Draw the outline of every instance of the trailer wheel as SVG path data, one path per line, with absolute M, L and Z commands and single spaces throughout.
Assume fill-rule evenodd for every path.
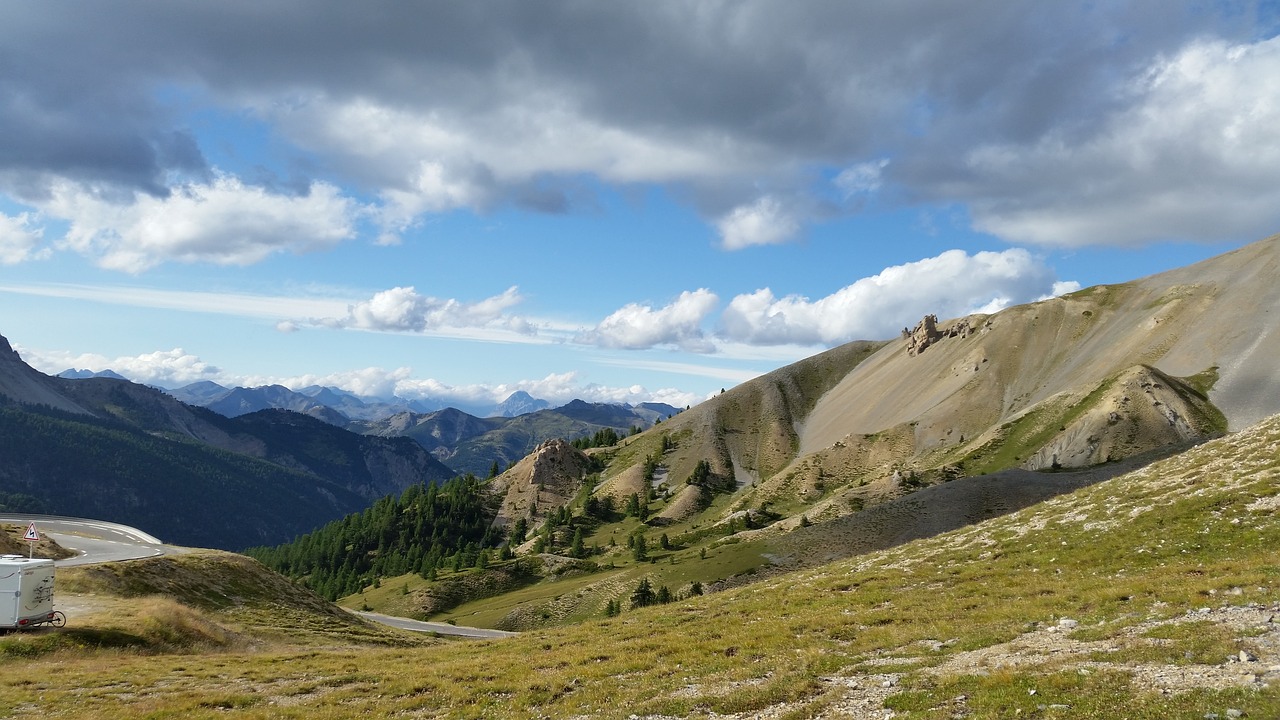
M 53 626 L 59 628 L 63 627 L 66 623 L 66 615 L 60 611 L 55 611 L 52 620 L 50 621 Z

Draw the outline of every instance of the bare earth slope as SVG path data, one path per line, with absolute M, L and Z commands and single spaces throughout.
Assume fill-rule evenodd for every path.
M 666 523 L 717 521 L 736 513 L 766 508 L 795 525 L 805 513 L 809 521 L 834 519 L 941 481 L 1017 468 L 1032 470 L 1085 468 L 1203 441 L 1280 412 L 1280 377 L 1273 358 L 1280 357 L 1280 282 L 1280 235 L 1191 266 L 1118 285 L 1101 286 L 987 315 L 927 322 L 891 341 L 850 343 L 756 378 L 676 416 L 626 443 L 612 458 L 602 475 L 601 492 L 614 494 L 657 449 L 657 437 L 665 435 L 656 475 L 675 491 L 670 502 L 654 511 Z M 733 497 L 717 504 L 704 491 L 691 503 L 685 483 L 700 462 L 709 463 L 713 492 Z
M 91 415 L 89 411 L 65 397 L 50 385 L 50 378 L 28 367 L 11 347 L 7 339 L 0 337 L 0 403 L 10 401 L 22 404 L 47 406 L 59 410 L 76 414 Z
M 1055 299 L 1008 309 L 995 315 L 967 318 L 975 330 L 966 337 L 948 337 L 911 357 L 904 341 L 893 342 L 857 367 L 820 400 L 804 424 L 799 454 L 825 448 L 851 433 L 872 433 L 908 422 L 916 423 L 918 440 L 924 448 L 951 433 L 975 434 L 1057 393 L 1095 384 L 1101 379 L 1142 363 L 1181 378 L 1217 368 L 1220 378 L 1208 397 L 1226 416 L 1232 429 L 1244 427 L 1280 410 L 1280 375 L 1274 372 L 1276 357 L 1280 356 L 1280 334 L 1274 331 L 1280 308 L 1280 235 L 1195 265 L 1121 285 L 1095 287 Z

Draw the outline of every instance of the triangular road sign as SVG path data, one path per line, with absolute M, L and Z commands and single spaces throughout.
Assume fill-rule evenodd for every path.
M 40 540 L 40 536 L 38 531 L 34 522 L 31 522 L 28 527 L 23 539 L 32 542 L 36 542 Z

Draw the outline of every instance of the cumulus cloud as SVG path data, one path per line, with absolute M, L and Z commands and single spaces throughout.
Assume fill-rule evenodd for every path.
M 49 215 L 70 220 L 70 228 L 61 244 L 96 260 L 104 268 L 136 273 L 167 261 L 246 265 L 283 251 L 304 252 L 329 247 L 354 236 L 355 203 L 330 184 L 315 182 L 304 196 L 281 195 L 243 184 L 239 179 L 223 175 L 208 184 L 183 186 L 166 197 L 139 195 L 126 202 L 113 201 L 79 184 L 57 182 L 44 209 Z
M 801 228 L 801 223 L 797 215 L 778 198 L 766 195 L 747 205 L 738 206 L 719 219 L 716 224 L 724 249 L 737 250 L 752 246 L 778 244 L 795 239 Z
M 670 304 L 656 309 L 650 305 L 631 303 L 610 314 L 594 328 L 576 337 L 577 342 L 613 348 L 632 349 L 643 349 L 661 345 L 675 346 L 693 352 L 710 352 L 714 347 L 706 340 L 702 327 L 703 321 L 719 304 L 718 296 L 703 287 L 694 291 L 685 291 Z
M 9 216 L 0 212 L 0 265 L 12 265 L 35 259 L 45 259 L 51 254 L 49 248 L 39 248 L 43 238 L 43 227 L 38 227 L 30 213 L 23 213 L 16 216 Z
M 315 385 L 339 388 L 365 398 L 421 400 L 444 406 L 462 406 L 474 410 L 499 404 L 518 390 L 558 406 L 578 398 L 588 402 L 623 403 L 661 402 L 680 407 L 698 403 L 702 398 L 693 393 L 669 387 L 649 389 L 642 385 L 619 387 L 583 382 L 577 372 L 552 373 L 540 378 L 505 383 L 451 384 L 432 378 L 416 377 L 410 367 L 387 368 L 367 367 L 322 374 L 307 374 L 294 376 L 240 375 L 227 372 L 180 348 L 112 358 L 98 354 L 35 350 L 14 343 L 14 348 L 28 364 L 45 373 L 55 374 L 67 369 L 81 369 L 96 372 L 111 370 L 135 382 L 166 388 L 176 388 L 200 381 L 211 381 L 227 387 L 257 387 L 265 385 L 281 385 L 297 391 Z
M 61 351 L 38 351 L 15 344 L 14 348 L 28 364 L 48 374 L 55 374 L 67 369 L 82 369 L 97 372 L 111 370 L 135 382 L 166 388 L 177 388 L 199 381 L 211 381 L 227 387 L 257 387 L 265 385 L 281 385 L 297 391 L 315 385 L 338 388 L 365 398 L 419 400 L 441 405 L 480 409 L 499 404 L 517 390 L 559 406 L 577 398 L 589 402 L 640 404 L 644 402 L 659 402 L 681 407 L 699 402 L 703 397 L 674 388 L 648 389 L 641 385 L 618 387 L 582 382 L 577 372 L 553 373 L 541 378 L 507 383 L 454 385 L 430 378 L 417 378 L 410 367 L 391 368 L 369 367 L 324 374 L 306 374 L 297 376 L 237 375 L 226 372 L 179 348 L 130 356 L 110 358 L 96 354 L 78 354 Z
M 1075 284 L 1058 284 L 1052 270 L 1022 248 L 997 252 L 980 252 L 972 255 L 960 250 L 947 251 L 935 257 L 888 268 L 875 276 L 864 278 L 828 296 L 814 300 L 799 296 L 776 297 L 769 288 L 735 297 L 721 316 L 722 336 L 727 340 L 762 345 L 800 344 L 830 346 L 857 339 L 884 339 L 930 312 L 949 318 L 976 312 L 993 312 L 1011 305 L 1034 300 Z
M 397 383 L 395 394 L 401 398 L 430 400 L 447 404 L 451 402 L 475 407 L 499 404 L 515 392 L 524 391 L 535 397 L 550 402 L 553 406 L 565 404 L 576 399 L 588 402 L 638 404 L 644 402 L 659 402 L 681 407 L 699 402 L 701 398 L 692 393 L 673 388 L 660 388 L 651 390 L 641 385 L 614 387 L 591 383 L 583 383 L 577 372 L 551 373 L 544 378 L 497 384 L 450 385 L 434 380 L 407 380 Z
M 256 387 L 266 385 L 280 385 L 296 390 L 318 385 L 338 388 L 367 398 L 390 398 L 398 396 L 400 387 L 416 383 L 412 376 L 412 369 L 408 367 L 390 368 L 366 367 L 323 374 L 306 374 L 286 377 L 263 375 L 236 376 L 224 375 L 218 382 L 226 386 Z
M 1058 128 L 1025 142 L 988 143 L 970 151 L 964 159 L 969 180 L 953 188 L 969 200 L 976 228 L 1015 242 L 1062 246 L 1101 244 L 1136 245 L 1163 239 L 1212 240 L 1261 237 L 1280 229 L 1280 51 L 1280 37 L 1251 44 L 1232 44 L 1220 41 L 1197 41 L 1153 62 L 1123 89 L 1124 105 L 1109 114 L 1096 132 L 1077 138 Z
M 535 326 L 525 318 L 506 312 L 523 301 L 515 285 L 500 294 L 474 302 L 465 302 L 454 299 L 442 299 L 419 294 L 413 286 L 393 288 L 376 293 L 373 297 L 350 306 L 346 317 L 316 318 L 305 320 L 288 320 L 278 325 L 278 329 L 286 332 L 296 330 L 301 324 L 375 331 L 427 333 L 445 329 L 495 329 L 528 335 L 536 334 Z
M 107 357 L 99 354 L 85 353 L 78 354 L 61 351 L 39 351 L 23 348 L 19 352 L 28 364 L 48 374 L 56 374 L 68 369 L 81 369 L 96 372 L 111 370 L 135 382 L 164 387 L 178 387 L 202 380 L 218 382 L 223 378 L 223 372 L 219 368 L 180 348 L 158 351 L 132 356 Z

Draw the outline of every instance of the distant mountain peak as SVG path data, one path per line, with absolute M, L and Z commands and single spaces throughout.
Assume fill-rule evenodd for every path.
M 110 369 L 95 372 L 87 369 L 81 369 L 69 368 L 57 374 L 57 377 L 68 379 L 76 379 L 107 378 L 119 380 L 127 380 L 129 379 Z
M 549 408 L 551 403 L 535 398 L 525 391 L 520 390 L 514 392 L 493 410 L 493 416 L 506 417 L 513 417 Z

